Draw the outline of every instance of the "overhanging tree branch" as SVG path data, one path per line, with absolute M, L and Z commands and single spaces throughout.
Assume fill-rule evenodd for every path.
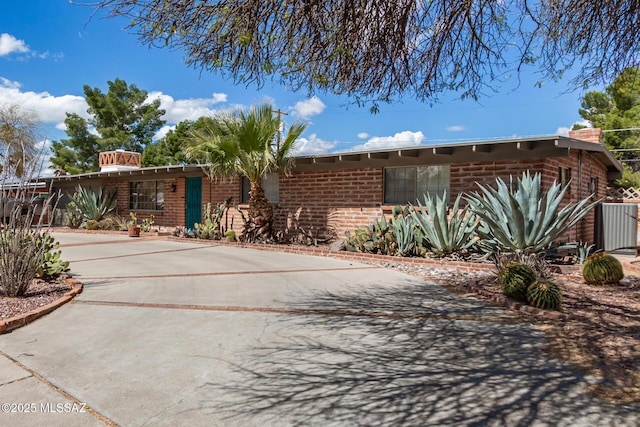
M 231 77 L 238 83 L 263 85 L 266 79 L 275 79 L 293 90 L 324 91 L 351 96 L 354 100 L 392 102 L 408 94 L 419 100 L 433 100 L 444 91 L 458 91 L 462 97 L 476 98 L 486 90 L 495 88 L 500 77 L 511 71 L 519 73 L 524 65 L 535 64 L 544 79 L 560 79 L 567 69 L 576 66 L 577 75 L 569 84 L 571 88 L 581 88 L 600 82 L 610 81 L 624 69 L 640 63 L 640 0 L 614 0 L 595 4 L 581 0 L 544 0 L 534 3 L 524 0 L 389 0 L 382 2 L 363 0 L 190 0 L 102 0 L 94 3 L 82 3 L 106 11 L 111 17 L 122 16 L 130 19 L 129 29 L 134 31 L 145 45 L 184 51 L 187 63 L 194 67 Z

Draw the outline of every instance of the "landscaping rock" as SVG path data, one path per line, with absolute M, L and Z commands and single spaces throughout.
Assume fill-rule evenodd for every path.
M 344 239 L 340 240 L 339 240 L 332 242 L 329 246 L 329 250 L 332 251 L 345 251 L 346 249 L 346 244 Z

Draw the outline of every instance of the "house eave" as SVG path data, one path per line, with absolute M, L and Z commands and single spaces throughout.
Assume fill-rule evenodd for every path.
M 622 174 L 622 166 L 604 145 L 556 135 L 531 138 L 521 138 L 441 144 L 433 144 L 389 149 L 343 152 L 320 155 L 298 156 L 294 158 L 293 172 L 381 167 L 393 167 L 502 161 L 503 160 L 525 160 L 569 156 L 573 150 L 588 152 L 606 168 L 609 180 L 620 178 Z M 133 177 L 140 179 L 165 179 L 183 176 L 194 176 L 204 173 L 205 164 L 152 167 L 121 171 L 107 171 L 73 175 L 42 178 L 41 181 L 50 182 L 79 181 L 105 178 L 126 179 Z
M 307 171 L 323 169 L 336 169 L 403 166 L 464 163 L 509 160 L 526 160 L 538 158 L 563 157 L 569 156 L 572 150 L 581 150 L 589 152 L 605 166 L 611 179 L 615 179 L 622 170 L 622 166 L 603 145 L 573 139 L 561 136 L 544 136 L 535 138 L 515 138 L 498 140 L 442 144 L 433 144 L 394 149 L 336 153 L 321 155 L 296 157 L 294 171 Z
M 133 177 L 139 178 L 144 180 L 161 179 L 168 177 L 198 175 L 203 173 L 203 165 L 195 164 L 197 165 L 182 165 L 168 166 L 150 167 L 126 170 L 106 171 L 95 172 L 73 175 L 68 175 L 48 177 L 41 178 L 42 181 L 49 182 L 59 182 L 78 181 L 109 178 L 126 179 Z

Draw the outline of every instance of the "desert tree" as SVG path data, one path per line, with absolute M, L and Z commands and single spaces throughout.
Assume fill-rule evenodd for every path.
M 161 117 L 166 113 L 160 106 L 160 99 L 148 100 L 148 92 L 121 79 L 117 78 L 113 81 L 108 81 L 108 89 L 106 94 L 96 87 L 82 86 L 88 107 L 88 120 L 75 113 L 68 113 L 65 122 L 68 139 L 52 142 L 51 146 L 53 154 L 51 158 L 52 169 L 63 171 L 73 174 L 98 171 L 98 152 L 123 149 L 142 153 L 143 149 L 152 141 L 152 137 L 165 122 Z
M 476 0 L 472 1 L 428 0 L 347 0 L 196 0 L 192 1 L 176 0 L 87 0 L 74 3 L 89 5 L 109 16 L 128 18 L 128 27 L 146 45 L 183 51 L 188 64 L 196 68 L 221 72 L 238 82 L 262 84 L 268 78 L 276 79 L 293 90 L 324 91 L 348 95 L 357 102 L 371 102 L 374 110 L 379 102 L 393 102 L 409 94 L 419 100 L 435 100 L 443 91 L 454 91 L 462 97 L 476 98 L 499 85 L 500 81 L 530 65 L 540 72 L 539 84 L 562 77 L 571 68 L 575 73 L 569 87 L 575 89 L 609 81 L 627 67 L 638 65 L 640 58 L 640 0 L 614 0 L 596 3 L 580 0 Z
M 622 161 L 625 168 L 622 180 L 615 181 L 619 185 L 625 187 L 636 187 L 640 185 L 640 164 L 638 160 L 640 153 L 640 67 L 629 67 L 617 76 L 611 84 L 607 85 L 604 91 L 590 91 L 583 96 L 579 112 L 580 116 L 592 126 L 611 132 L 605 132 L 603 140 L 608 149 L 615 150 L 616 157 Z M 574 130 L 585 126 L 582 124 L 575 124 Z
M 0 105 L 0 169 L 6 173 L 11 174 L 19 178 L 24 175 L 28 163 L 38 155 L 38 146 L 40 139 L 40 123 L 38 118 L 34 112 L 24 108 L 17 104 Z
M 0 107 L 0 154 L 0 210 L 1 214 L 0 229 L 0 295 L 19 297 L 25 295 L 33 281 L 43 271 L 43 267 L 57 255 L 53 253 L 55 243 L 52 237 L 44 233 L 45 226 L 43 214 L 53 207 L 53 194 L 39 198 L 34 181 L 39 175 L 42 165 L 42 149 L 38 149 L 40 138 L 39 119 L 34 112 L 14 104 Z

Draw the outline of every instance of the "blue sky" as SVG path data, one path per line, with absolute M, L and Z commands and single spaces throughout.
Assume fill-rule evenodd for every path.
M 372 149 L 423 144 L 540 135 L 565 134 L 572 124 L 579 121 L 580 92 L 566 92 L 566 82 L 548 83 L 541 88 L 534 87 L 536 76 L 533 69 L 501 86 L 500 92 L 487 95 L 478 102 L 457 100 L 454 94 L 443 95 L 437 104 L 420 103 L 409 98 L 391 105 L 382 104 L 378 114 L 372 116 L 368 109 L 350 105 L 347 98 L 324 94 L 311 97 L 305 92 L 291 92 L 270 82 L 262 88 L 239 86 L 216 75 L 186 67 L 182 53 L 163 49 L 149 49 L 138 42 L 136 36 L 125 31 L 126 20 L 106 19 L 100 15 L 91 18 L 92 9 L 71 4 L 66 0 L 25 0 L 4 2 L 0 19 L 0 104 L 17 103 L 36 112 L 44 123 L 43 133 L 50 141 L 65 138 L 63 123 L 67 111 L 87 116 L 82 87 L 85 83 L 106 92 L 107 82 L 120 78 L 149 92 L 151 97 L 160 97 L 168 125 L 160 132 L 160 136 L 179 121 L 214 114 L 216 110 L 247 106 L 267 100 L 289 114 L 284 120 L 303 119 L 310 123 L 298 145 L 299 154 L 313 154 L 360 149 Z

